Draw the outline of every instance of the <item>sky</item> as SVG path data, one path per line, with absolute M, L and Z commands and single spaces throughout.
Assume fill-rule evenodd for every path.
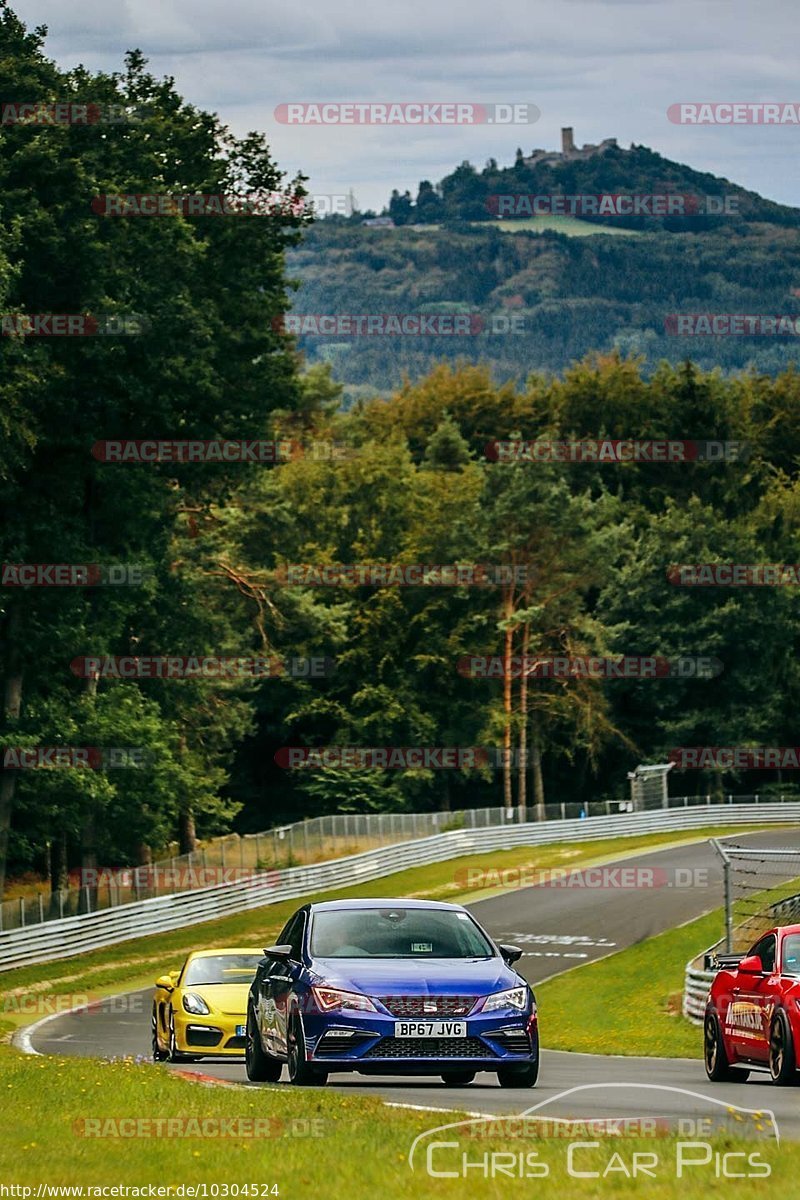
M 11 0 L 12 7 L 28 26 L 48 25 L 47 52 L 63 69 L 80 63 L 94 70 L 119 70 L 126 49 L 142 49 L 155 75 L 173 75 L 178 89 L 191 103 L 215 112 L 239 135 L 255 129 L 265 133 L 279 166 L 291 177 L 298 169 L 308 176 L 310 193 L 340 196 L 353 189 L 359 208 L 383 208 L 393 187 L 415 193 L 421 178 L 436 182 L 467 158 L 480 169 L 491 156 L 502 165 L 513 161 L 517 146 L 559 148 L 561 126 L 572 125 L 578 145 L 615 136 L 622 147 L 641 143 L 670 158 L 726 178 L 779 202 L 800 205 L 796 150 L 800 125 L 674 125 L 666 115 L 674 103 L 755 101 L 800 103 L 797 75 L 796 0 L 558 0 L 399 0 L 304 0 L 294 5 L 266 0 L 84 0 L 70 6 L 59 0 Z M 448 102 L 534 104 L 541 114 L 535 124 L 290 126 L 275 118 L 280 103 L 346 102 Z

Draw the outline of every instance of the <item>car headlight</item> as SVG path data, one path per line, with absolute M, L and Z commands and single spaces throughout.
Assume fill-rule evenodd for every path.
M 193 993 L 184 993 L 182 1000 L 183 1006 L 186 1011 L 194 1015 L 206 1015 L 210 1013 L 209 1007 L 202 997 Z
M 486 998 L 480 1011 L 484 1013 L 506 1008 L 511 1008 L 523 1011 L 527 1008 L 529 992 L 527 987 L 523 986 L 492 994 Z
M 369 1011 L 374 1012 L 378 1011 L 369 997 L 360 994 L 327 987 L 312 987 L 311 991 L 317 1007 L 323 1012 L 328 1012 L 339 1009 L 344 1010 Z

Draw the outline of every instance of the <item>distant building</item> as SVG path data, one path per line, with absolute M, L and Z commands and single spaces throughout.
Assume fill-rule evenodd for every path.
M 392 217 L 386 216 L 382 216 L 363 220 L 363 225 L 369 227 L 395 227 L 395 223 Z
M 597 145 L 587 144 L 579 148 L 575 145 L 573 127 L 562 127 L 561 132 L 562 151 L 551 151 L 543 149 L 534 149 L 530 156 L 522 158 L 526 166 L 547 165 L 554 165 L 569 161 L 577 161 L 604 154 L 612 149 L 616 149 L 618 145 L 616 138 L 607 138 Z

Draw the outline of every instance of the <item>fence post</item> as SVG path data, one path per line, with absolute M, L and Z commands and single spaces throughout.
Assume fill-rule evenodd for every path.
M 304 851 L 307 862 L 310 857 L 309 846 L 308 823 L 307 819 L 304 819 L 303 824 Z
M 565 802 L 562 801 L 560 804 L 561 814 L 561 819 L 565 821 L 566 817 Z
M 86 911 L 87 915 L 91 913 L 90 900 L 90 892 L 88 884 L 84 888 L 85 893 L 86 905 Z
M 43 924 L 44 920 L 43 897 L 41 892 L 38 893 L 39 911 L 39 922 Z

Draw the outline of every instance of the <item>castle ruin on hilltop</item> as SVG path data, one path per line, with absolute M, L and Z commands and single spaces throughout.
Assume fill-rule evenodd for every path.
M 586 144 L 579 148 L 574 144 L 573 127 L 562 127 L 561 132 L 562 151 L 550 151 L 542 149 L 534 149 L 529 156 L 523 158 L 524 165 L 533 166 L 547 164 L 559 164 L 564 162 L 580 160 L 603 154 L 612 149 L 616 149 L 618 144 L 616 138 L 607 138 L 597 145 L 593 144 Z

